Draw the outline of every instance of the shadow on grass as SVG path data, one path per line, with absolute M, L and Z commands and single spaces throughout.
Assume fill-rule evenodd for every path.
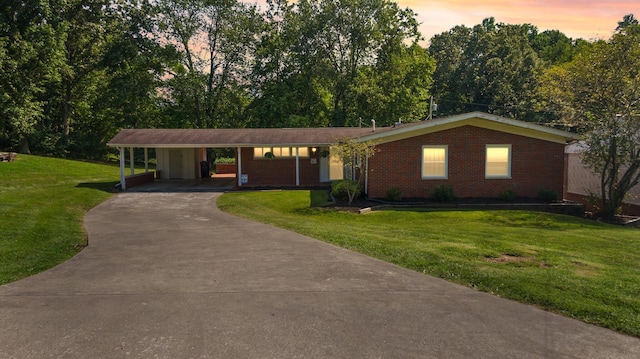
M 120 182 L 117 181 L 114 181 L 110 182 L 98 182 L 84 183 L 80 183 L 74 187 L 78 188 L 87 188 L 101 191 L 111 193 L 113 193 L 116 184 Z

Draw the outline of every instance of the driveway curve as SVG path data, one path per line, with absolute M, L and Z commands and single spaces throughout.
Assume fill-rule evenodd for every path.
M 640 340 L 407 270 L 288 231 L 234 217 L 219 211 L 214 204 L 219 193 L 121 193 L 87 213 L 85 220 L 90 245 L 77 256 L 49 271 L 0 287 L 0 358 L 507 358 L 640 358 Z

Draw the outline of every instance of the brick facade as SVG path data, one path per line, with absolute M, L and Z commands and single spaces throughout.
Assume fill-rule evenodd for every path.
M 378 145 L 379 152 L 369 161 L 369 198 L 384 198 L 388 190 L 393 187 L 400 188 L 402 196 L 408 198 L 429 198 L 435 187 L 442 185 L 451 185 L 455 196 L 461 198 L 470 197 L 485 198 L 498 197 L 501 192 L 508 189 L 513 190 L 516 196 L 529 197 L 536 197 L 540 189 L 555 190 L 560 196 L 563 192 L 564 160 L 564 144 L 556 143 L 468 125 Z M 510 144 L 512 148 L 511 179 L 485 179 L 485 148 L 486 144 Z M 426 145 L 448 145 L 448 178 L 441 180 L 422 179 L 422 148 Z
M 241 157 L 241 164 L 242 174 L 246 174 L 249 182 L 243 185 L 249 187 L 291 187 L 296 186 L 296 158 L 275 158 L 271 159 L 259 158 L 254 158 L 254 152 L 253 148 L 242 148 Z M 319 158 L 318 153 L 312 154 L 309 148 L 310 157 L 303 158 L 299 158 L 300 182 L 300 186 L 315 186 L 320 185 L 320 181 Z M 235 162 L 238 163 L 237 157 Z M 314 159 L 315 163 L 311 160 Z

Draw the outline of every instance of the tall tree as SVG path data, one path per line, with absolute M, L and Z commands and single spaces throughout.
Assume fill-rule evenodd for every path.
M 19 146 L 20 152 L 30 153 L 29 138 L 36 130 L 37 123 L 44 117 L 44 102 L 41 97 L 47 83 L 56 77 L 55 65 L 60 59 L 60 54 L 57 50 L 55 34 L 50 24 L 47 20 L 51 12 L 47 2 L 35 0 L 25 1 L 6 1 L 0 9 L 0 142 L 10 147 Z
M 256 113 L 268 114 L 272 108 L 283 114 L 278 118 L 273 118 L 273 124 L 290 121 L 299 124 L 314 125 L 326 123 L 334 126 L 357 125 L 360 119 L 374 117 L 382 122 L 396 122 L 398 118 L 386 118 L 390 116 L 407 116 L 407 121 L 421 118 L 410 107 L 426 102 L 432 63 L 427 53 L 421 50 L 417 44 L 421 38 L 414 13 L 408 9 L 400 9 L 396 3 L 386 0 L 302 0 L 293 5 L 281 0 L 269 1 L 269 8 L 266 13 L 267 29 L 258 50 L 257 65 L 253 74 L 261 83 L 249 111 L 254 117 Z M 372 104 L 369 100 L 374 97 L 383 102 Z M 291 91 L 284 94 L 281 90 Z
M 434 76 L 434 94 L 440 104 L 440 111 L 444 114 L 452 114 L 477 110 L 528 120 L 533 120 L 530 109 L 537 79 L 544 67 L 530 43 L 537 36 L 537 29 L 530 24 L 514 25 L 500 23 L 496 24 L 494 18 L 486 18 L 482 23 L 470 28 L 459 26 L 432 38 L 429 52 L 436 59 L 437 66 Z
M 182 52 L 181 63 L 176 65 L 168 83 L 175 106 L 181 107 L 180 115 L 184 117 L 183 125 L 203 128 L 229 126 L 229 117 L 238 117 L 238 112 L 245 106 L 238 106 L 237 101 L 246 102 L 246 88 L 256 36 L 260 31 L 262 22 L 256 7 L 234 0 L 210 0 L 206 1 L 194 0 L 163 0 L 158 2 L 157 13 L 159 28 L 167 39 L 176 43 L 178 51 Z M 219 115 L 228 112 L 223 116 Z
M 621 29 L 608 41 L 598 41 L 585 51 L 579 53 L 572 62 L 552 68 L 546 74 L 543 90 L 551 105 L 561 113 L 567 121 L 579 128 L 584 146 L 582 155 L 583 161 L 591 167 L 600 177 L 602 206 L 600 215 L 611 219 L 620 208 L 629 190 L 638 184 L 640 177 L 640 24 L 631 24 Z

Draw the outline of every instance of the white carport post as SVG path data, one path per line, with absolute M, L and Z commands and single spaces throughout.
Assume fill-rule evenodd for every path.
M 146 146 L 144 149 L 144 155 L 145 169 L 145 173 L 148 173 L 149 171 L 148 154 L 148 149 Z
M 242 164 L 241 147 L 237 147 L 237 156 L 238 160 L 237 167 L 237 181 L 238 187 L 242 187 Z
M 120 154 L 120 180 L 121 188 L 122 190 L 126 190 L 125 171 L 125 150 L 124 146 L 119 148 Z
M 299 147 L 296 147 L 296 186 L 299 187 L 300 185 L 300 175 L 299 156 Z
M 134 151 L 133 147 L 131 147 L 129 148 L 130 166 L 130 175 L 134 175 Z

